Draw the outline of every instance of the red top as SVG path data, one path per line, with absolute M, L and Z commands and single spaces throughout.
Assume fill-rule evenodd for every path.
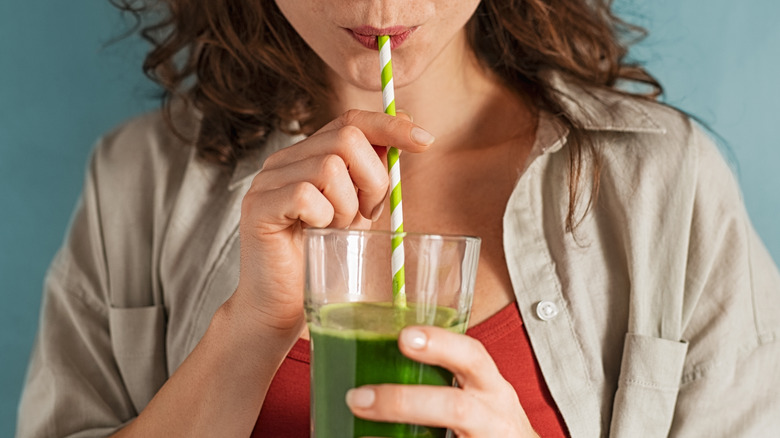
M 510 304 L 487 320 L 467 330 L 467 334 L 482 342 L 503 376 L 514 387 L 522 406 L 536 432 L 542 437 L 568 437 L 564 422 L 550 394 L 534 356 L 516 304 Z M 282 364 L 270 386 L 252 437 L 265 437 L 304 438 L 309 437 L 309 341 L 298 340 Z

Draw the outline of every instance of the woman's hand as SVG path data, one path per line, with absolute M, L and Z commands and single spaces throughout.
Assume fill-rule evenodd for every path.
M 460 438 L 488 437 L 538 437 L 532 428 L 513 388 L 500 374 L 494 362 L 480 342 L 468 336 L 456 334 L 440 328 L 420 326 L 405 328 L 399 337 L 399 349 L 409 358 L 423 363 L 441 366 L 453 372 L 460 387 L 441 387 L 426 385 L 366 385 L 347 392 L 347 403 L 355 415 L 369 420 L 406 423 L 449 428 Z
M 233 308 L 251 312 L 264 327 L 278 330 L 277 334 L 291 339 L 298 336 L 304 324 L 303 305 L 303 266 L 302 227 L 367 228 L 381 212 L 389 185 L 387 170 L 384 163 L 385 146 L 390 145 L 409 152 L 422 152 L 434 141 L 432 136 L 405 118 L 389 116 L 381 113 L 351 110 L 334 120 L 306 139 L 274 154 L 268 158 L 243 199 L 240 224 L 241 261 L 239 285 L 231 300 L 237 304 Z

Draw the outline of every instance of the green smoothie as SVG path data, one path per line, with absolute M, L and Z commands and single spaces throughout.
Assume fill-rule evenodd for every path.
M 366 384 L 397 383 L 440 385 L 450 386 L 453 382 L 453 375 L 445 369 L 412 361 L 400 352 L 397 343 L 398 332 L 405 326 L 419 324 L 434 325 L 461 333 L 465 330 L 466 321 L 458 320 L 455 309 L 440 307 L 424 312 L 412 305 L 402 310 L 396 309 L 389 303 L 346 303 L 324 305 L 319 312 L 319 324 L 310 322 L 312 357 L 311 368 L 312 376 L 311 395 L 313 403 L 312 421 L 316 426 L 314 436 L 318 438 L 381 437 L 445 437 L 447 430 L 414 425 L 373 422 L 354 417 L 344 401 L 347 390 Z

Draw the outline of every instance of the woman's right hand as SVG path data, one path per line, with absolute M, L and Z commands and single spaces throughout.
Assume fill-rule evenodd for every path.
M 326 125 L 303 141 L 275 153 L 268 158 L 243 199 L 240 224 L 240 275 L 238 287 L 231 300 L 235 311 L 250 312 L 253 320 L 291 341 L 298 337 L 304 325 L 303 302 L 304 281 L 302 227 L 367 228 L 381 212 L 389 185 L 384 147 L 391 145 L 406 152 L 422 152 L 434 141 L 433 136 L 403 117 L 394 117 L 381 113 L 350 110 Z
M 352 110 L 339 117 L 303 141 L 277 152 L 268 158 L 243 199 L 240 223 L 240 275 L 237 289 L 216 313 L 202 339 L 135 420 L 119 431 L 118 436 L 249 436 L 278 367 L 304 327 L 303 298 L 303 227 L 364 227 L 385 199 L 389 182 L 383 160 L 385 144 L 410 152 L 423 152 L 434 139 L 408 120 L 383 114 Z

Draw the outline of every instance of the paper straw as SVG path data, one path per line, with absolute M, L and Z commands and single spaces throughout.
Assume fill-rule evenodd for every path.
M 388 167 L 391 189 L 390 195 L 391 227 L 392 231 L 396 233 L 392 239 L 392 247 L 391 264 L 393 276 L 393 304 L 398 307 L 406 307 L 403 235 L 403 223 L 399 151 L 394 147 L 390 146 L 387 153 Z M 380 60 L 382 93 L 384 112 L 392 116 L 396 115 L 394 96 L 390 41 L 390 36 L 378 36 L 378 43 Z

